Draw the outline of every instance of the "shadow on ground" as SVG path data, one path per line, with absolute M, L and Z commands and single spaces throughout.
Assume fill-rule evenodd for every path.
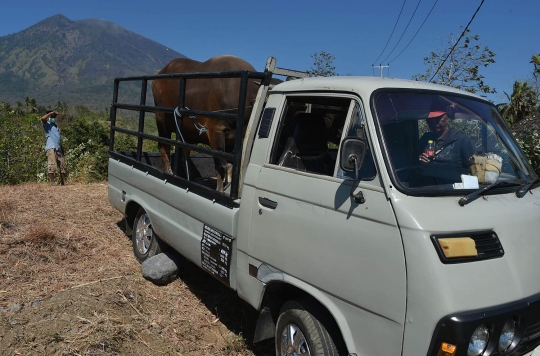
M 181 257 L 178 265 L 179 269 L 178 277 L 185 283 L 188 288 L 213 315 L 231 331 L 245 340 L 245 346 L 256 355 L 261 356 L 271 356 L 275 355 L 274 339 L 265 340 L 257 343 L 252 342 L 259 312 L 246 302 L 239 297 L 236 292 L 215 279 L 210 275 L 187 259 Z M 116 225 L 125 233 L 127 238 L 132 239 L 126 232 L 127 225 L 125 219 L 120 220 Z

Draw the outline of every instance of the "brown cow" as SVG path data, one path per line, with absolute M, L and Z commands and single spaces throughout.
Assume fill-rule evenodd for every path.
M 217 78 L 208 78 L 206 79 L 186 79 L 185 106 L 191 110 L 210 111 L 233 110 L 237 109 L 240 89 L 240 78 L 221 79 Z M 193 144 L 202 143 L 208 145 L 213 149 L 228 152 L 233 152 L 236 129 L 236 121 L 217 118 L 199 117 L 195 120 L 184 116 L 181 132 L 185 142 Z M 234 71 L 240 70 L 255 71 L 254 67 L 245 61 L 235 56 L 226 55 L 211 58 L 205 62 L 200 62 L 185 58 L 179 58 L 172 61 L 161 70 L 157 74 Z M 153 80 L 152 88 L 155 106 L 175 108 L 178 104 L 179 92 L 179 79 L 167 79 L 165 80 Z M 160 136 L 170 139 L 172 133 L 176 131 L 174 115 L 169 113 L 156 113 L 157 128 Z M 218 191 L 223 191 L 227 177 L 226 173 L 227 163 L 223 160 L 214 158 Z M 248 84 L 246 100 L 247 107 L 245 111 L 244 123 L 247 124 L 252 110 L 251 104 L 255 99 L 259 86 L 251 79 Z M 170 144 L 159 143 L 158 146 L 166 171 L 171 173 L 170 156 Z M 207 129 L 205 132 L 200 130 L 203 126 Z

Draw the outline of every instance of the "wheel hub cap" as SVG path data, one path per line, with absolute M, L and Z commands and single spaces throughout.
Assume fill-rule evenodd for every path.
M 146 254 L 150 246 L 151 241 L 152 237 L 152 227 L 148 215 L 144 214 L 139 217 L 137 222 L 136 231 L 136 245 L 138 252 L 142 254 Z
M 307 341 L 304 335 L 298 326 L 294 324 L 288 324 L 285 328 L 282 334 L 281 351 L 281 356 L 290 356 L 311 355 Z

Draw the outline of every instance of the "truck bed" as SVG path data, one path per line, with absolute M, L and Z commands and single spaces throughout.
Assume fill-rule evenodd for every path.
M 215 230 L 231 238 L 231 250 L 235 251 L 235 239 L 237 232 L 239 207 L 220 204 L 211 199 L 201 199 L 199 193 L 176 184 L 174 180 L 164 179 L 158 175 L 150 173 L 150 169 L 144 170 L 114 158 L 109 158 L 109 202 L 125 215 L 127 220 L 132 219 L 139 208 L 143 208 L 152 218 L 153 228 L 158 237 L 201 268 L 206 256 L 201 256 L 202 251 L 201 246 L 205 232 Z M 214 274 L 214 276 L 235 289 L 235 270 L 230 268 L 236 257 L 234 252 L 227 264 L 227 278 L 223 279 Z M 147 155 L 145 159 L 158 165 L 159 156 Z M 200 162 L 208 160 L 201 157 Z

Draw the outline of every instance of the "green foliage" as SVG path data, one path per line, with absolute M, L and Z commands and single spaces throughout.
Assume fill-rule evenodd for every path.
M 18 117 L 22 116 L 24 113 L 23 105 L 22 102 L 18 101 L 16 104 L 16 107 L 14 109 L 14 115 Z
M 91 118 L 79 117 L 63 130 L 63 134 L 65 137 L 66 146 L 71 147 L 76 147 L 81 144 L 90 141 L 102 146 L 107 146 L 109 142 L 109 130 L 105 125 L 96 118 Z
M 15 184 L 23 182 L 35 180 L 38 173 L 43 171 L 43 161 L 46 169 L 46 161 L 44 149 L 44 135 L 42 126 L 39 115 L 23 115 L 25 116 L 5 115 L 0 117 L 0 146 L 0 184 Z
M 3 101 L 1 102 L 0 103 L 0 116 L 8 116 L 12 114 L 12 110 L 11 106 L 8 102 L 4 101 Z
M 25 99 L 26 112 L 28 113 L 32 113 L 34 114 L 38 112 L 38 106 L 36 100 L 33 98 L 29 98 L 28 95 Z
M 537 78 L 540 76 L 540 54 L 536 54 L 532 56 L 530 63 L 532 63 L 534 67 L 533 74 L 534 77 Z
M 109 131 L 104 122 L 94 118 L 79 117 L 63 130 L 63 142 L 70 179 L 69 180 L 87 183 L 104 180 L 107 178 L 108 148 L 109 142 Z
M 45 110 L 39 107 L 34 99 L 28 97 L 22 102 L 18 102 L 17 107 L 12 108 L 6 101 L 0 102 L 0 158 L 0 184 L 17 184 L 30 181 L 47 182 L 47 161 L 44 149 L 45 135 L 42 124 L 40 119 Z M 78 117 L 74 120 L 66 115 L 60 115 L 57 123 L 61 130 L 62 145 L 65 154 L 68 173 L 68 181 L 88 183 L 107 179 L 109 132 L 108 119 L 107 115 L 94 112 L 81 105 L 76 105 L 75 110 Z M 116 147 L 121 150 L 132 151 L 136 150 L 136 141 L 134 137 L 124 136 L 116 139 Z M 69 107 L 66 103 L 59 102 L 57 106 L 63 108 L 66 112 Z M 31 113 L 38 109 L 43 112 L 39 114 Z
M 315 53 L 311 56 L 314 60 L 314 69 L 313 67 L 307 71 L 310 76 L 336 76 L 335 68 L 332 64 L 336 58 L 328 52 L 321 51 L 320 53 Z
M 483 47 L 478 44 L 479 39 L 479 35 L 467 35 L 461 44 L 456 45 L 457 39 L 451 34 L 446 38 L 442 39 L 442 48 L 435 52 L 431 52 L 429 56 L 424 58 L 424 62 L 427 68 L 425 73 L 414 75 L 413 79 L 421 81 L 431 81 L 431 82 L 454 87 L 473 93 L 496 93 L 495 89 L 490 87 L 484 83 L 484 77 L 480 73 L 480 67 L 486 67 L 495 62 L 494 58 L 496 54 L 487 47 Z M 470 32 L 467 28 L 466 33 Z M 445 59 L 447 60 L 442 64 Z
M 102 181 L 107 179 L 108 158 L 108 147 L 100 144 L 88 138 L 88 141 L 80 143 L 80 144 L 73 148 L 68 149 L 65 154 L 67 165 L 67 169 L 69 176 L 69 181 L 88 183 Z
M 527 157 L 532 166 L 536 173 L 540 175 L 540 146 L 539 133 L 539 129 L 535 124 L 535 126 L 527 128 L 518 134 L 514 134 L 516 140 Z
M 530 86 L 534 89 L 537 95 L 537 98 L 540 102 L 540 54 L 536 54 L 532 56 L 530 63 L 534 64 L 533 65 L 533 70 L 532 75 L 528 82 L 529 82 Z M 537 104 L 536 110 L 536 114 L 540 114 L 540 108 Z
M 515 81 L 512 94 L 510 95 L 505 92 L 505 94 L 508 100 L 508 103 L 500 104 L 498 108 L 506 122 L 510 125 L 520 121 L 532 115 L 536 111 L 536 107 L 538 103 L 538 94 L 527 82 Z
M 69 111 L 69 107 L 68 103 L 58 101 L 56 105 L 55 106 L 54 110 L 56 110 L 59 114 L 63 116 L 67 115 Z

